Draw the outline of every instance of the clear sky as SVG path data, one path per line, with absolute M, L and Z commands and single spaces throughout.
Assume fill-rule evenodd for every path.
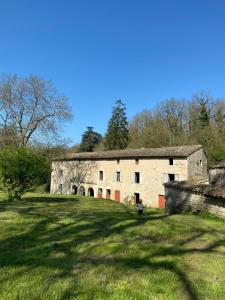
M 193 93 L 200 90 L 208 90 L 215 96 L 225 96 L 225 0 L 153 0 L 11 0 L 0 0 L 0 73 L 14 73 L 20 76 L 26 76 L 32 74 L 39 75 L 47 79 L 51 79 L 59 91 L 68 96 L 74 115 L 74 119 L 65 129 L 64 135 L 79 143 L 82 132 L 89 126 L 94 126 L 95 130 L 101 133 L 105 132 L 114 102 L 119 98 L 123 99 L 127 106 L 127 112 L 129 119 L 136 113 L 153 106 L 162 99 L 173 97 L 181 97 L 190 98 Z

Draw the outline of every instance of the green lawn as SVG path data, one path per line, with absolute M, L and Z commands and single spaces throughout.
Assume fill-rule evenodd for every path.
M 113 299 L 117 300 L 126 299 L 225 299 L 225 221 L 216 219 L 190 215 L 180 215 L 168 216 L 157 210 L 146 210 L 145 216 L 137 216 L 135 208 L 122 205 L 113 201 L 71 196 L 51 196 L 31 195 L 20 201 L 14 202 L 0 201 L 0 299 L 19 299 L 24 300 L 37 299 Z

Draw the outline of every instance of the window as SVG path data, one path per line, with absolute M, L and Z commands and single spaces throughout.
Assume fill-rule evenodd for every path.
M 202 160 L 200 160 L 200 166 L 202 166 Z
M 173 180 L 178 181 L 179 181 L 179 175 L 177 174 L 163 174 L 163 183 L 164 183 L 171 181 L 175 181 Z
M 120 172 L 116 172 L 116 181 L 119 182 L 120 182 L 121 179 Z
M 99 180 L 103 180 L 103 171 L 99 171 Z
M 111 190 L 110 189 L 106 189 L 106 198 L 109 199 L 110 199 L 111 195 Z
M 134 200 L 135 204 L 139 203 L 140 199 L 140 194 L 138 193 L 134 193 Z
M 63 175 L 63 170 L 59 170 L 59 176 L 62 177 Z
M 167 181 L 174 181 L 175 179 L 175 174 L 168 174 L 168 178 L 169 180 Z
M 173 158 L 169 158 L 169 165 L 173 165 Z
M 134 175 L 134 182 L 136 183 L 140 183 L 140 173 L 139 172 L 135 172 Z
M 135 159 L 135 164 L 138 165 L 139 163 L 139 159 Z
M 63 188 L 62 184 L 59 184 L 58 188 L 60 193 L 62 193 L 62 186 Z
M 120 164 L 120 159 L 117 159 L 117 164 Z

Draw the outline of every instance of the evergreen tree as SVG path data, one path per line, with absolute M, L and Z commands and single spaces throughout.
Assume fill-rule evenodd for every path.
M 107 133 L 105 137 L 105 146 L 106 150 L 114 150 L 125 149 L 128 145 L 128 123 L 126 113 L 126 109 L 125 104 L 121 101 L 123 100 L 117 100 L 116 103 L 115 107 L 113 107 L 112 116 L 110 120 L 109 120 Z
M 200 108 L 199 106 L 199 118 L 200 126 L 202 129 L 208 126 L 209 124 L 210 116 L 210 112 L 207 106 L 207 103 L 205 101 L 201 101 L 199 104 Z
M 101 134 L 97 133 L 98 132 L 93 131 L 93 127 L 87 127 L 87 129 L 82 136 L 82 140 L 79 148 L 79 152 L 93 152 L 96 145 L 100 143 L 102 139 L 102 138 Z

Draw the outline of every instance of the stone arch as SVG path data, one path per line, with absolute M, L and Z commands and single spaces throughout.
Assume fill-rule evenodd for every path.
M 76 185 L 73 185 L 72 188 L 72 194 L 76 195 L 78 193 L 78 189 Z
M 88 196 L 94 197 L 94 189 L 91 187 L 89 187 L 88 192 Z
M 80 186 L 78 192 L 79 194 L 85 196 L 85 188 L 82 186 Z

